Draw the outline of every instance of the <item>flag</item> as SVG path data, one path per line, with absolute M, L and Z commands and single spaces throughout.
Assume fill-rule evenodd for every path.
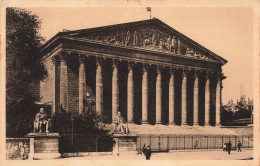
M 146 8 L 148 12 L 151 11 L 151 7 L 146 7 Z

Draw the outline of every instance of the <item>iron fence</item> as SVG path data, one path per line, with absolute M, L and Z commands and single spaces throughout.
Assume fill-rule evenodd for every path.
M 103 137 L 96 135 L 76 134 L 68 134 L 66 135 L 62 135 L 59 140 L 59 147 L 60 153 L 80 152 L 107 152 L 112 151 L 113 145 L 113 141 L 111 137 L 109 136 L 101 136 Z
M 152 151 L 158 151 L 162 152 L 164 151 L 166 152 L 172 150 L 185 150 L 206 149 L 223 149 L 225 146 L 225 142 L 227 142 L 231 141 L 232 147 L 232 149 L 236 149 L 236 146 L 239 140 L 242 144 L 242 148 L 253 148 L 253 135 L 243 135 L 239 136 L 235 135 L 227 135 L 229 136 L 221 135 L 161 135 L 157 136 L 151 135 L 140 135 L 137 140 L 137 151 L 141 151 L 143 147 L 144 144 L 149 144 L 151 148 Z
M 137 143 L 136 150 L 141 153 L 144 144 L 149 144 L 152 151 L 157 152 L 167 152 L 173 150 L 186 150 L 207 149 L 223 149 L 225 146 L 225 142 L 231 141 L 232 149 L 236 149 L 236 144 L 237 146 L 239 140 L 242 144 L 242 148 L 253 148 L 253 135 L 138 135 L 137 139 Z M 100 137 L 96 135 L 74 134 L 67 134 L 69 135 L 64 135 L 60 138 L 59 147 L 61 153 L 78 152 L 107 152 L 112 151 L 113 147 L 113 140 L 110 136 Z

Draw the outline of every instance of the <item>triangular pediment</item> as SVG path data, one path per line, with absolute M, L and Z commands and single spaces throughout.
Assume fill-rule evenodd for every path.
M 128 23 L 102 27 L 86 29 L 82 30 L 65 32 L 64 34 L 71 37 L 96 41 L 113 45 L 141 48 L 149 50 L 164 52 L 191 57 L 197 58 L 203 60 L 213 60 L 218 61 L 223 64 L 226 63 L 226 60 L 215 54 L 204 47 L 195 42 L 184 35 L 170 27 L 164 23 L 157 19 L 152 19 L 143 21 Z

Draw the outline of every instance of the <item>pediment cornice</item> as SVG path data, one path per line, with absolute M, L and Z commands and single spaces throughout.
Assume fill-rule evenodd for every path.
M 112 46 L 132 49 L 137 50 L 145 50 L 154 52 L 174 55 L 199 59 L 203 61 L 214 61 L 223 64 L 227 62 L 226 60 L 192 40 L 169 26 L 158 19 L 151 19 L 147 20 L 129 23 L 87 29 L 74 31 L 62 32 L 56 35 L 57 38 L 62 37 L 67 37 L 76 40 L 93 42 L 99 44 Z M 45 45 L 45 47 L 50 45 L 52 41 L 51 40 L 55 41 L 55 37 L 49 41 Z

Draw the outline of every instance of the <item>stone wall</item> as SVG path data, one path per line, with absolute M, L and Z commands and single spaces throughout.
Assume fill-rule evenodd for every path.
M 42 82 L 41 80 L 40 87 L 40 92 L 41 102 L 47 104 L 51 104 L 52 102 L 53 90 L 52 86 L 53 88 L 53 75 L 52 77 L 53 71 L 53 65 L 51 59 L 51 57 L 47 57 L 49 58 L 46 58 L 43 62 L 46 69 L 48 73 L 48 75 Z

